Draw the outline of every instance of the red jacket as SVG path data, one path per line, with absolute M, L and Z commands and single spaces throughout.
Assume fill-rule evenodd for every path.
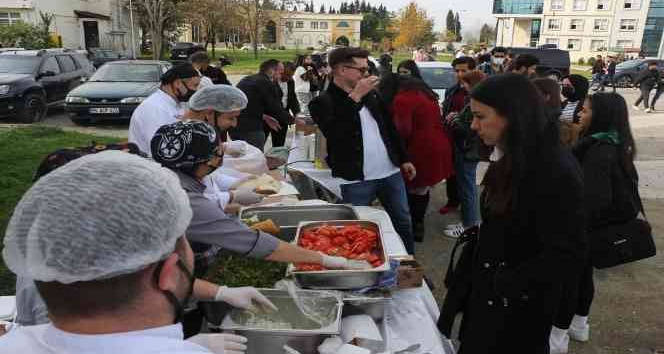
M 414 188 L 432 186 L 449 177 L 453 174 L 453 153 L 451 140 L 447 132 L 443 129 L 440 109 L 437 102 L 420 91 L 406 90 L 401 90 L 394 99 L 391 110 L 396 127 L 403 141 L 407 151 L 408 160 L 412 162 L 416 169 L 416 178 L 412 181 L 406 181 L 407 187 Z

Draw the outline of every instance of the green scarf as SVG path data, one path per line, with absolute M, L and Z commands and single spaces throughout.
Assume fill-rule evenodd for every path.
M 613 130 L 612 131 L 596 133 L 591 135 L 591 137 L 597 140 L 604 142 L 606 142 L 613 145 L 620 145 L 621 141 L 617 131 Z

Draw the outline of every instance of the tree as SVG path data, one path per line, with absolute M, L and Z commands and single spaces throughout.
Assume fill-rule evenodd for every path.
M 52 42 L 50 34 L 50 27 L 52 23 L 55 16 L 51 13 L 43 12 L 40 9 L 39 13 L 40 17 L 40 22 L 38 26 L 40 29 L 42 40 L 46 48 L 55 46 L 55 43 Z
M 133 2 L 137 7 L 139 14 L 143 17 L 144 23 L 150 35 L 152 41 L 153 59 L 157 60 L 160 59 L 163 47 L 164 34 L 166 29 L 168 28 L 168 24 L 173 25 L 177 25 L 178 21 L 178 4 L 181 0 L 134 0 Z
M 251 42 L 253 44 L 254 58 L 258 60 L 258 43 L 261 36 L 261 28 L 269 19 L 266 12 L 272 9 L 264 5 L 270 1 L 266 0 L 235 0 L 235 6 L 238 10 L 241 17 L 246 24 L 249 30 L 248 31 Z M 301 3 L 301 0 L 282 0 L 286 7 L 297 11 L 297 3 Z M 309 5 L 305 3 L 305 10 Z
M 326 12 L 325 7 L 322 3 L 320 8 L 319 11 L 320 14 L 325 14 Z
M 413 48 L 432 44 L 436 40 L 433 31 L 434 23 L 433 19 L 429 18 L 426 10 L 419 8 L 414 1 L 408 4 L 406 8 L 402 9 L 398 18 L 395 22 L 394 28 L 397 35 L 394 41 L 394 45 L 398 48 Z
M 5 46 L 14 47 L 22 47 L 28 49 L 42 49 L 47 48 L 47 44 L 44 40 L 42 28 L 20 21 L 19 22 L 9 25 L 0 26 L 0 40 Z
M 455 26 L 456 26 L 454 14 L 452 10 L 450 9 L 447 14 L 446 19 L 446 28 L 447 32 L 456 33 L 456 29 Z
M 482 43 L 490 43 L 495 40 L 495 32 L 493 28 L 487 24 L 486 23 L 481 27 L 480 31 L 479 40 Z
M 315 12 L 315 8 L 313 0 L 310 0 L 309 8 L 311 13 Z
M 210 43 L 212 46 L 212 55 L 215 56 L 216 45 L 218 34 L 225 32 L 229 29 L 229 25 L 233 22 L 233 11 L 231 11 L 232 6 L 229 0 L 189 0 L 181 5 L 181 10 L 185 19 L 193 26 L 197 26 L 203 31 L 205 39 L 205 46 L 206 51 Z
M 455 18 L 455 26 L 456 42 L 460 42 L 462 41 L 461 30 L 462 29 L 459 16 L 459 14 L 457 11 Z

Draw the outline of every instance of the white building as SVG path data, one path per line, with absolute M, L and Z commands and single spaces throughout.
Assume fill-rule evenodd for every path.
M 131 35 L 129 13 L 124 0 L 0 0 L 0 25 L 6 25 L 21 20 L 28 23 L 39 24 L 41 20 L 40 11 L 55 15 L 50 29 L 56 40 L 60 41 L 62 47 L 73 49 L 100 48 L 112 49 L 131 54 Z M 138 25 L 135 30 L 138 37 Z
M 278 18 L 278 23 L 276 40 L 278 45 L 291 49 L 312 47 L 319 48 L 332 44 L 337 44 L 351 46 L 360 46 L 360 34 L 362 15 L 344 14 L 293 13 L 281 13 Z
M 497 41 L 497 45 L 508 46 L 535 46 L 545 44 L 556 44 L 559 48 L 569 50 L 572 61 L 612 53 L 623 52 L 629 55 L 639 55 L 650 0 L 514 0 L 512 5 L 509 0 L 503 0 L 497 8 L 494 1 L 494 15 L 499 18 Z M 530 2 L 529 11 L 524 11 L 523 2 Z

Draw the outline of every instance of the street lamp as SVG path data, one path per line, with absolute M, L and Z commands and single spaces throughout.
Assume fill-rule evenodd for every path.
M 133 12 L 133 7 L 132 0 L 129 0 L 130 19 L 131 35 L 131 49 L 132 59 L 136 59 L 135 46 L 136 42 L 135 41 L 134 29 Z

